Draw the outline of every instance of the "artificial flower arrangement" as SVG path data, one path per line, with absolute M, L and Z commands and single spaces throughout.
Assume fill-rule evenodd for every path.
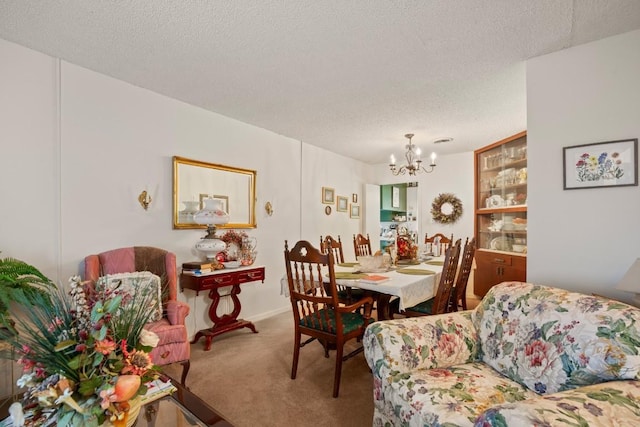
M 397 254 L 399 259 L 417 259 L 418 246 L 413 241 L 410 236 L 406 235 L 401 235 L 397 237 Z
M 152 293 L 142 288 L 133 293 L 80 281 L 79 277 L 75 276 L 69 280 L 70 289 L 67 293 L 55 286 L 49 287 L 41 294 L 15 297 L 10 314 L 13 321 L 0 331 L 0 336 L 13 347 L 13 353 L 25 372 L 16 384 L 26 389 L 21 403 L 25 426 L 75 426 L 126 425 L 130 400 L 147 392 L 146 383 L 157 378 L 160 373 L 148 354 L 158 343 L 158 335 L 143 328 L 153 313 L 147 309 Z M 21 425 L 21 408 L 13 407 L 14 425 Z

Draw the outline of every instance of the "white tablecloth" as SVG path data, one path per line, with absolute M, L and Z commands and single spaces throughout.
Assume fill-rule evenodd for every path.
M 336 279 L 336 283 L 341 285 L 355 287 L 395 296 L 399 298 L 400 310 L 404 310 L 419 303 L 427 300 L 435 296 L 436 286 L 440 279 L 440 274 L 443 266 L 427 264 L 422 262 L 417 265 L 400 265 L 397 270 L 404 268 L 411 269 L 429 270 L 435 272 L 435 274 L 427 275 L 402 274 L 395 270 L 375 274 L 390 277 L 390 280 L 380 283 L 373 284 L 361 282 L 358 280 Z M 288 297 L 289 293 L 286 274 L 281 280 L 281 294 Z M 336 265 L 335 272 L 350 272 L 355 269 L 352 267 L 343 267 Z M 433 261 L 443 261 L 443 257 L 433 258 Z

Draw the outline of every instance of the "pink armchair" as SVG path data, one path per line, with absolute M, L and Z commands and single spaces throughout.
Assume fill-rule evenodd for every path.
M 156 333 L 160 339 L 158 344 L 151 353 L 152 361 L 160 366 L 176 363 L 180 363 L 182 368 L 181 382 L 184 386 L 190 366 L 190 344 L 185 323 L 185 319 L 190 310 L 189 305 L 177 300 L 177 282 L 176 259 L 175 254 L 158 248 L 137 246 L 111 250 L 95 255 L 90 255 L 85 258 L 85 272 L 84 279 L 94 282 L 103 275 L 141 271 L 149 271 L 161 278 L 163 305 L 163 318 L 158 321 L 150 322 L 145 328 Z

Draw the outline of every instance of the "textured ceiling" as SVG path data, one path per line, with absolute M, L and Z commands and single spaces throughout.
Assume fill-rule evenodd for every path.
M 525 59 L 640 28 L 640 1 L 636 0 L 247 0 L 140 0 L 136 1 L 68 0 L 0 0 L 0 37 L 136 85 L 272 131 L 317 146 L 370 163 L 386 162 L 391 151 L 399 158 L 404 150 L 404 133 L 415 133 L 414 142 L 426 152 L 436 151 L 441 154 L 468 151 L 526 129 Z M 453 136 L 452 143 L 433 145 L 433 140 Z

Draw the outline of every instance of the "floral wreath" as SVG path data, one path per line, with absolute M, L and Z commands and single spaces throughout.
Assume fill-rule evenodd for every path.
M 432 203 L 431 213 L 434 220 L 435 221 L 442 224 L 453 224 L 459 219 L 463 212 L 462 203 L 453 193 L 441 193 L 436 197 Z M 448 214 L 442 213 L 442 206 L 449 203 L 452 207 L 452 212 Z

